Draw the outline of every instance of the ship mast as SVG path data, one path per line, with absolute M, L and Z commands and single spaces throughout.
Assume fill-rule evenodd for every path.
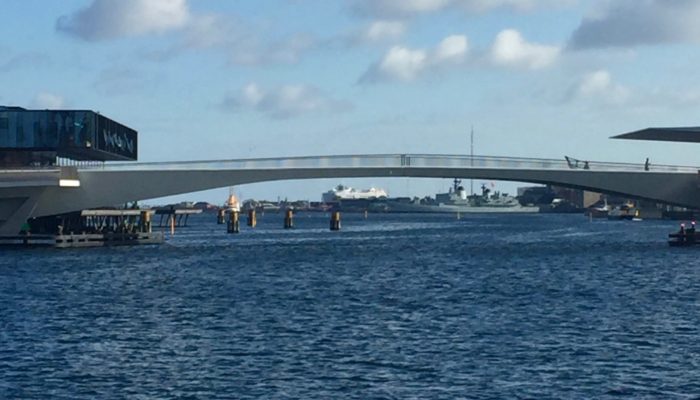
M 471 126 L 470 143 L 470 164 L 473 169 L 474 162 L 474 158 L 473 160 L 474 154 L 474 132 L 473 125 Z M 470 195 L 474 195 L 473 188 L 473 177 L 470 181 Z

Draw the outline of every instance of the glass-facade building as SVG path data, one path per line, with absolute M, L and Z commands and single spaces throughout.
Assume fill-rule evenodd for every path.
M 43 165 L 58 157 L 81 161 L 136 160 L 138 152 L 136 131 L 93 111 L 85 110 L 28 110 L 17 107 L 0 107 L 0 163 L 9 164 L 38 163 Z

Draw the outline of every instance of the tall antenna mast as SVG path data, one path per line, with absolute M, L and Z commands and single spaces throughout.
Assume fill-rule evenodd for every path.
M 473 169 L 474 161 L 474 132 L 473 125 L 471 126 L 470 143 L 470 156 L 471 154 L 470 160 L 470 164 Z M 471 179 L 470 182 L 470 195 L 474 195 L 473 186 L 473 179 Z

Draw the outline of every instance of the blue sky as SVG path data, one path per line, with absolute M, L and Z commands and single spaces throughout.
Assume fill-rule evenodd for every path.
M 139 131 L 141 161 L 188 160 L 361 153 L 469 153 L 469 128 L 474 125 L 476 154 L 557 158 L 569 155 L 580 159 L 641 162 L 648 156 L 654 163 L 699 164 L 698 147 L 646 142 L 611 141 L 608 136 L 649 126 L 696 126 L 700 101 L 700 2 L 693 0 L 294 0 L 283 1 L 143 0 L 5 1 L 0 29 L 0 104 L 42 108 L 84 108 L 97 110 Z M 450 182 L 400 178 L 268 183 L 236 188 L 243 197 L 320 199 L 320 193 L 341 182 L 359 187 L 382 186 L 392 195 L 426 195 L 447 188 Z M 177 197 L 222 202 L 227 189 Z M 502 188 L 512 191 L 516 185 L 503 183 Z

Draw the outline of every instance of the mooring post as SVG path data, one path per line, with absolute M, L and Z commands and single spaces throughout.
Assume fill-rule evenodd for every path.
M 285 213 L 284 223 L 284 227 L 285 229 L 289 229 L 293 228 L 293 210 L 290 208 L 288 208 Z
M 248 214 L 247 225 L 251 227 L 255 227 L 257 222 L 256 217 L 256 213 L 255 209 L 250 209 L 248 212 Z
M 224 224 L 225 222 L 225 212 L 226 210 L 222 208 L 221 207 L 218 211 L 217 218 L 217 224 Z
M 240 231 L 239 212 L 234 210 L 231 210 L 229 216 L 229 220 L 227 228 L 227 232 L 230 233 L 239 233 Z
M 141 225 L 141 232 L 147 233 L 151 233 L 152 228 L 151 225 L 151 215 L 149 211 L 144 209 L 141 213 L 140 219 Z
M 341 221 L 340 211 L 333 211 L 331 215 L 330 226 L 330 230 L 333 231 L 339 231 L 341 227 L 341 224 L 340 219 Z

